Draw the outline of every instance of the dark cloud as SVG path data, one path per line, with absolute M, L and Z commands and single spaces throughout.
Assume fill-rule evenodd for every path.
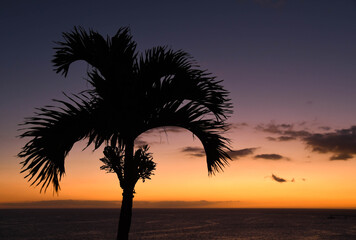
M 189 154 L 191 156 L 197 157 L 201 157 L 205 156 L 205 152 L 203 148 L 199 147 L 186 147 L 182 149 L 182 152 Z
M 352 126 L 347 129 L 336 130 L 332 132 L 320 133 L 313 133 L 304 129 L 305 130 L 295 130 L 293 124 L 279 124 L 271 123 L 269 124 L 261 124 L 256 127 L 257 130 L 278 135 L 281 135 L 278 137 L 266 137 L 270 141 L 288 141 L 297 139 L 301 141 L 307 145 L 313 152 L 324 153 L 331 153 L 334 155 L 330 157 L 330 160 L 348 160 L 353 158 L 353 155 L 356 155 L 356 126 Z M 328 132 L 331 128 L 327 126 L 323 126 L 318 128 Z
M 275 154 L 261 154 L 257 155 L 253 158 L 259 159 L 274 160 L 288 160 L 290 159 L 282 156 L 283 155 Z
M 233 150 L 229 152 L 228 151 L 228 155 L 233 159 L 237 159 L 241 157 L 245 157 L 246 156 L 251 155 L 258 149 L 256 148 L 247 148 L 238 150 Z
M 332 153 L 335 155 L 330 158 L 330 160 L 347 160 L 352 158 L 352 155 L 356 154 L 356 126 L 353 126 L 348 129 L 336 130 L 335 132 L 320 134 L 321 133 L 316 134 L 312 134 L 309 136 L 302 139 L 307 145 L 309 147 L 315 152 L 324 153 Z
M 272 179 L 280 183 L 281 183 L 287 182 L 288 181 L 283 178 L 277 177 L 276 175 L 272 174 Z
M 347 129 L 336 130 L 332 132 L 320 133 L 313 133 L 304 129 L 300 130 L 295 130 L 295 124 L 279 124 L 271 123 L 269 124 L 261 124 L 256 127 L 257 130 L 278 135 L 275 137 L 266 137 L 270 141 L 276 141 L 281 142 L 295 140 L 299 140 L 305 144 L 314 152 L 323 153 L 332 153 L 330 160 L 334 161 L 337 160 L 351 160 L 356 154 L 356 126 L 352 126 Z M 232 159 L 237 159 L 237 158 L 253 154 L 256 148 L 248 148 L 244 149 L 232 151 L 228 153 Z M 192 147 L 187 147 L 181 151 L 188 153 L 192 156 L 197 157 L 205 156 L 205 152 L 202 148 Z M 278 160 L 289 160 L 289 158 L 276 154 L 262 154 L 254 156 L 255 159 Z M 332 128 L 325 126 L 319 128 L 326 131 Z M 299 129 L 301 124 L 296 124 Z
M 345 153 L 340 153 L 342 154 L 337 154 L 330 157 L 331 162 L 332 161 L 337 160 L 345 160 L 352 159 L 353 157 L 353 155 Z

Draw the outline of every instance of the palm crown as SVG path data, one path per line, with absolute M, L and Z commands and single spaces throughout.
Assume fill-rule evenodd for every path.
M 99 148 L 103 143 L 123 149 L 133 142 L 141 133 L 153 128 L 165 126 L 181 127 L 190 131 L 201 140 L 206 153 L 208 172 L 213 173 L 220 170 L 228 161 L 229 140 L 221 135 L 227 128 L 226 119 L 231 112 L 232 107 L 226 91 L 215 77 L 199 68 L 188 54 L 182 51 L 174 51 L 165 47 L 156 47 L 139 54 L 136 50 L 136 44 L 133 40 L 128 28 L 122 28 L 112 37 L 105 38 L 95 31 L 87 31 L 82 28 L 75 28 L 71 33 L 63 33 L 64 42 L 57 42 L 56 52 L 53 61 L 56 72 L 66 76 L 70 66 L 74 61 L 85 60 L 92 67 L 88 72 L 88 81 L 93 88 L 71 97 L 66 95 L 68 101 L 54 100 L 60 103 L 59 107 L 48 106 L 43 108 L 39 108 L 35 116 L 27 119 L 24 124 L 26 129 L 20 136 L 32 138 L 23 148 L 18 157 L 26 158 L 22 162 L 23 168 L 22 172 L 26 172 L 29 181 L 45 190 L 52 184 L 56 192 L 60 189 L 59 182 L 65 172 L 64 161 L 75 142 L 87 138 L 89 147 L 92 143 L 95 149 Z

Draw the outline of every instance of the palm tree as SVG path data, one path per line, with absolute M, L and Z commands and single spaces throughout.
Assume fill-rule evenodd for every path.
M 228 162 L 229 140 L 221 135 L 227 130 L 226 118 L 232 113 L 232 106 L 226 90 L 216 78 L 209 73 L 200 69 L 190 55 L 181 50 L 175 51 L 165 47 L 155 47 L 142 53 L 136 52 L 136 42 L 132 40 L 129 28 L 120 28 L 113 37 L 105 37 L 92 30 L 87 31 L 80 27 L 76 27 L 71 32 L 63 33 L 64 41 L 58 42 L 53 61 L 55 71 L 66 76 L 70 65 L 76 61 L 83 60 L 88 63 L 88 82 L 91 88 L 73 96 L 66 95 L 67 101 L 55 100 L 59 106 L 48 106 L 37 109 L 35 116 L 24 120 L 25 131 L 19 136 L 31 138 L 17 156 L 25 158 L 22 162 L 22 172 L 28 173 L 25 177 L 34 185 L 40 185 L 45 192 L 51 183 L 55 193 L 60 190 L 60 181 L 65 172 L 65 158 L 75 142 L 87 138 L 87 145 L 94 145 L 94 149 L 98 149 L 102 144 L 123 149 L 125 157 L 124 170 L 126 177 L 123 189 L 123 195 L 117 239 L 127 239 L 130 227 L 135 178 L 133 161 L 134 149 L 134 140 L 141 134 L 150 129 L 166 126 L 180 127 L 189 130 L 202 142 L 206 155 L 208 173 L 213 174 L 223 168 Z

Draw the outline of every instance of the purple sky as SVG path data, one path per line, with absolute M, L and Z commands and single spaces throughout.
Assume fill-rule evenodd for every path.
M 8 1 L 2 4 L 0 17 L 2 29 L 0 67 L 2 75 L 1 86 L 1 126 L 8 130 L 11 124 L 21 121 L 22 117 L 31 115 L 33 108 L 47 104 L 52 97 L 62 98 L 61 91 L 76 93 L 86 87 L 85 82 L 79 79 L 84 76 L 85 67 L 74 67 L 66 80 L 52 71 L 51 64 L 53 41 L 61 40 L 61 32 L 71 30 L 74 24 L 92 28 L 104 34 L 112 35 L 120 26 L 129 26 L 140 50 L 159 45 L 167 45 L 175 49 L 183 49 L 193 55 L 200 65 L 226 81 L 225 86 L 230 90 L 235 106 L 235 117 L 240 121 L 260 120 L 302 121 L 320 118 L 328 124 L 347 125 L 354 116 L 356 61 L 356 5 L 354 1 L 247 1 L 227 1 L 223 4 L 216 1 L 204 1 L 200 2 L 182 1 L 169 4 L 165 1 L 146 1 L 119 4 L 115 1 L 107 1 L 100 4 L 96 1 L 60 1 L 57 5 L 46 1 L 34 5 L 26 1 Z
M 174 49 L 182 49 L 190 53 L 204 69 L 207 69 L 220 79 L 224 79 L 224 85 L 230 91 L 234 106 L 234 114 L 230 120 L 231 123 L 244 122 L 251 126 L 271 123 L 286 124 L 306 122 L 335 129 L 348 128 L 356 124 L 356 1 L 348 0 L 254 0 L 200 1 L 122 1 L 36 1 L 36 5 L 29 1 L 3 1 L 0 5 L 0 25 L 1 29 L 0 48 L 0 168 L 8 165 L 9 159 L 14 161 L 17 167 L 19 160 L 14 157 L 25 142 L 16 138 L 18 126 L 26 117 L 33 116 L 34 108 L 50 104 L 52 98 L 65 99 L 62 93 L 77 93 L 89 87 L 84 80 L 86 65 L 79 63 L 74 64 L 66 79 L 52 71 L 51 60 L 54 53 L 54 41 L 62 40 L 61 35 L 62 31 L 69 31 L 78 25 L 96 30 L 104 35 L 113 35 L 121 26 L 130 26 L 134 39 L 138 44 L 138 49 L 142 50 L 159 45 L 166 45 Z

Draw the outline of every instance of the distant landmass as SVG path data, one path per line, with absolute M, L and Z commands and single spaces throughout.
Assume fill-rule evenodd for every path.
M 120 208 L 121 204 L 121 201 L 109 201 L 87 200 L 51 200 L 49 201 L 38 201 L 16 202 L 10 202 L 0 203 L 0 208 Z M 230 208 L 239 207 L 239 201 L 208 201 L 202 200 L 200 201 L 134 201 L 134 208 Z

